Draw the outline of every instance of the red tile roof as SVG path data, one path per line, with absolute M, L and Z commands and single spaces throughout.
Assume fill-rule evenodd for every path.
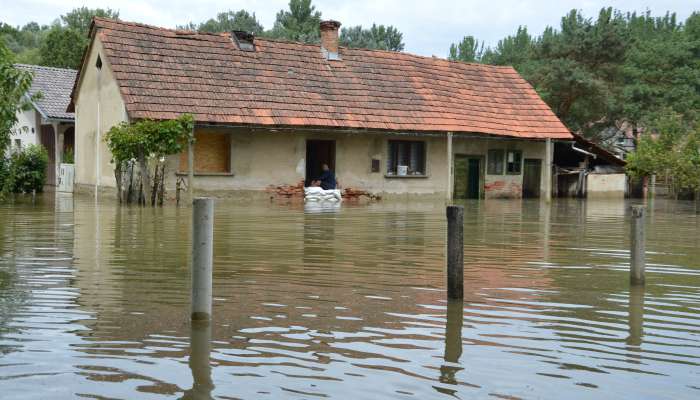
M 92 30 L 102 41 L 106 58 L 111 66 L 131 118 L 171 119 L 185 112 L 193 113 L 197 122 L 237 125 L 260 125 L 273 127 L 312 127 L 427 132 L 477 133 L 528 138 L 572 138 L 571 134 L 527 82 L 511 67 L 463 63 L 396 52 L 343 48 L 339 52 L 343 60 L 329 61 L 323 56 L 319 44 L 304 44 L 259 38 L 255 39 L 256 51 L 241 51 L 228 33 L 204 34 L 159 28 L 141 24 L 95 18 Z

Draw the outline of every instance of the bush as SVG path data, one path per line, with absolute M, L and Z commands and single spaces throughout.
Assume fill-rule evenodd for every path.
M 12 154 L 9 161 L 9 168 L 7 168 L 7 176 L 4 183 L 5 190 L 17 193 L 31 193 L 32 191 L 41 192 L 46 181 L 46 170 L 49 158 L 47 150 L 40 145 L 28 145 L 27 147 Z

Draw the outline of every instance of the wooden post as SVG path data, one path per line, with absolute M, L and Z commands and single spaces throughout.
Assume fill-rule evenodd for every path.
M 193 141 L 190 141 L 188 147 L 188 180 L 187 185 L 190 204 L 194 201 L 194 146 Z M 194 127 L 193 129 L 193 138 L 194 136 Z
M 440 367 L 440 382 L 444 383 L 453 384 L 457 384 L 456 375 L 463 368 L 454 364 L 458 364 L 463 351 L 462 335 L 463 321 L 463 301 L 451 299 L 447 302 L 446 318 L 444 352 L 444 360 L 446 364 Z
M 547 138 L 545 144 L 545 175 L 544 179 L 545 191 L 545 202 L 550 203 L 552 199 L 552 186 L 553 152 L 553 147 L 551 138 Z
M 645 282 L 645 236 L 644 213 L 644 206 L 632 206 L 631 234 L 630 241 L 630 280 L 632 285 L 643 285 Z
M 447 290 L 449 299 L 463 299 L 463 220 L 464 210 L 462 206 L 453 206 L 446 207 L 447 225 Z
M 192 320 L 210 320 L 212 308 L 212 284 L 213 262 L 213 232 L 214 200 L 210 198 L 196 198 L 193 202 L 192 243 L 192 293 L 191 316 Z

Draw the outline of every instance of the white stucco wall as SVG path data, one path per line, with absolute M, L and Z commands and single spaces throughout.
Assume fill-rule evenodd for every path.
M 15 140 L 17 139 L 21 140 L 22 147 L 25 147 L 30 144 L 38 144 L 40 141 L 39 137 L 40 121 L 40 114 L 33 108 L 26 110 L 17 112 L 17 122 L 12 129 L 11 142 L 11 148 L 15 148 Z

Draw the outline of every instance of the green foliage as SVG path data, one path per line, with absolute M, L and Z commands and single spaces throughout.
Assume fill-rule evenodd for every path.
M 79 8 L 74 9 L 61 17 L 63 28 L 75 30 L 85 37 L 89 34 L 89 30 L 92 19 L 94 16 L 112 19 L 119 19 L 119 12 L 109 8 L 105 9 L 98 8 L 94 9 L 90 9 L 84 6 Z
M 276 38 L 309 43 L 314 43 L 319 41 L 320 35 L 319 25 L 321 20 L 321 12 L 316 11 L 315 7 L 311 5 L 311 0 L 290 0 L 289 5 L 289 10 L 281 10 L 277 13 L 275 22 L 271 31 L 265 33 L 266 36 Z
M 13 128 L 17 120 L 17 112 L 28 107 L 28 102 L 25 96 L 31 85 L 32 79 L 32 73 L 13 67 L 13 56 L 3 43 L 0 41 L 0 155 L 4 155 L 10 142 L 10 137 Z
M 673 193 L 677 194 L 683 191 L 700 191 L 700 131 L 697 125 L 687 123 L 682 115 L 672 110 L 665 110 L 658 119 L 649 122 L 650 132 L 644 135 L 639 141 L 635 152 L 631 153 L 627 159 L 627 172 L 634 177 L 641 177 L 655 175 L 666 178 L 670 182 Z
M 374 49 L 396 51 L 402 51 L 404 48 L 403 37 L 402 33 L 392 26 L 377 25 L 373 24 L 371 28 L 367 29 L 363 29 L 361 25 L 341 29 L 339 39 L 339 43 L 344 46 L 356 48 Z
M 41 192 L 46 181 L 46 169 L 48 165 L 49 158 L 47 150 L 43 146 L 31 144 L 20 150 L 13 152 L 9 160 L 4 161 L 6 170 L 3 185 L 3 192 L 24 193 Z
M 472 36 L 465 36 L 460 43 L 451 45 L 449 51 L 449 59 L 454 61 L 475 62 L 480 62 L 484 51 L 484 43 L 479 41 Z
M 75 9 L 56 20 L 51 26 L 41 26 L 35 22 L 31 22 L 20 28 L 0 23 L 0 42 L 4 42 L 14 55 L 16 62 L 56 67 L 78 69 L 80 65 L 82 54 L 89 41 L 88 34 L 91 21 L 93 16 L 118 19 L 119 13 L 110 9 L 91 9 L 84 7 Z
M 62 162 L 68 164 L 74 164 L 74 153 L 73 149 L 69 147 L 64 152 L 62 156 Z
M 602 8 L 596 19 L 585 18 L 580 11 L 573 10 L 562 18 L 559 28 L 547 27 L 539 37 L 532 37 L 525 27 L 519 27 L 516 33 L 499 41 L 495 48 L 487 48 L 482 52 L 478 40 L 469 36 L 450 48 L 450 59 L 480 62 L 497 65 L 512 65 L 525 79 L 529 81 L 547 103 L 571 130 L 581 132 L 594 140 L 604 128 L 628 123 L 631 127 L 643 127 L 670 110 L 681 115 L 686 123 L 699 120 L 700 96 L 700 13 L 694 13 L 682 24 L 677 22 L 674 14 L 668 13 L 660 17 L 652 17 L 649 12 L 639 15 L 635 13 L 624 14 L 611 8 Z
M 235 12 L 233 11 L 222 12 L 217 14 L 216 19 L 212 18 L 204 22 L 197 24 L 191 22 L 185 26 L 178 26 L 178 29 L 192 30 L 194 31 L 214 33 L 223 32 L 230 32 L 236 30 L 254 33 L 256 35 L 260 34 L 265 30 L 258 20 L 253 12 L 252 14 L 245 10 L 240 10 Z
M 65 28 L 58 26 L 53 26 L 47 35 L 40 48 L 40 64 L 53 67 L 79 69 L 83 53 L 88 41 L 87 37 L 82 35 L 78 30 L 70 28 Z
M 164 121 L 143 120 L 133 123 L 123 122 L 113 127 L 106 133 L 105 140 L 113 156 L 113 161 L 118 164 L 122 162 L 137 159 L 142 155 L 151 159 L 155 159 L 182 152 L 189 141 L 193 140 L 192 131 L 194 124 L 193 117 L 189 114 L 184 114 L 177 119 Z

